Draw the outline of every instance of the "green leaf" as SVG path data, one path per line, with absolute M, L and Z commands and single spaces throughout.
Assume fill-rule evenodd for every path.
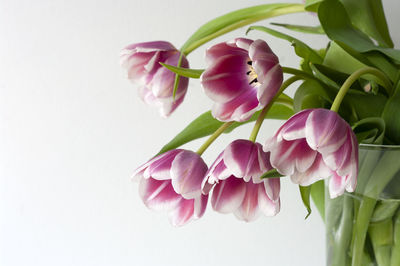
M 336 78 L 333 78 L 332 78 L 326 74 L 328 72 L 329 74 L 338 73 L 338 72 L 330 71 L 329 72 L 328 68 L 324 68 L 324 66 L 323 65 L 311 64 L 310 66 L 313 72 L 315 77 L 316 77 L 323 83 L 329 87 L 336 89 L 337 92 L 340 88 L 341 84 L 343 81 L 342 77 L 338 74 L 336 76 Z M 335 79 L 340 77 L 340 81 L 337 79 Z
M 325 221 L 325 189 L 324 180 L 320 180 L 311 185 L 311 197 L 321 216 L 324 221 Z
M 178 147 L 193 140 L 204 137 L 210 135 L 216 131 L 223 123 L 223 122 L 217 120 L 212 116 L 210 111 L 204 113 L 197 118 L 193 121 L 184 129 L 161 149 L 158 155 L 167 151 Z M 282 94 L 273 104 L 267 114 L 266 119 L 278 119 L 285 120 L 292 116 L 294 113 L 292 108 L 288 106 L 288 96 Z M 235 122 L 223 133 L 230 133 L 233 129 L 242 125 L 256 120 L 258 116 L 261 111 L 258 111 L 248 120 L 244 122 Z
M 285 175 L 280 174 L 276 169 L 272 169 L 268 171 L 261 176 L 260 179 L 271 178 L 283 177 Z
M 397 74 L 399 67 L 389 61 L 389 59 L 384 55 L 376 51 L 371 51 L 373 52 L 368 52 L 363 54 L 368 60 L 371 64 L 373 66 L 379 69 L 385 73 L 390 79 L 393 83 L 396 80 Z M 378 79 L 375 81 L 379 82 L 380 80 Z
M 296 54 L 300 57 L 304 59 L 304 63 L 305 69 L 311 71 L 308 65 L 309 62 L 316 63 L 322 63 L 323 60 L 318 53 L 308 46 L 308 45 L 301 41 L 293 37 L 283 33 L 274 30 L 263 26 L 250 26 L 246 32 L 246 35 L 249 31 L 254 30 L 256 30 L 264 32 L 272 35 L 278 38 L 280 38 L 286 40 L 290 42 L 294 48 Z
M 162 66 L 175 73 L 181 76 L 198 79 L 204 71 L 204 69 L 193 69 L 178 67 L 159 62 Z
M 400 143 L 400 103 L 400 81 L 398 81 L 396 85 L 394 95 L 387 101 L 386 105 L 382 114 L 382 118 L 384 119 L 386 126 L 386 135 L 389 140 L 395 144 L 399 145 Z
M 318 16 L 322 27 L 329 38 L 334 41 L 341 42 L 355 50 L 362 53 L 372 51 L 378 51 L 398 62 L 400 62 L 400 50 L 384 47 L 376 46 L 368 36 L 354 27 L 342 3 L 337 0 L 326 0 L 321 2 L 320 3 L 318 9 Z
M 311 210 L 310 202 L 311 186 L 300 186 L 299 184 L 299 189 L 302 201 L 308 212 L 305 218 L 306 219 L 308 218 L 312 211 Z
M 352 126 L 353 130 L 357 137 L 358 143 L 378 144 L 382 144 L 384 139 L 385 129 L 385 124 L 384 120 L 380 117 L 368 117 L 358 121 Z
M 325 86 L 321 85 L 321 83 L 314 80 L 306 80 L 300 85 L 296 91 L 294 98 L 294 108 L 295 112 L 305 109 L 314 108 L 329 108 L 335 96 L 335 92 L 332 93 L 330 89 Z
M 304 33 L 315 34 L 325 34 L 325 33 L 323 29 L 320 25 L 318 26 L 308 26 L 291 24 L 275 23 L 269 23 L 272 25 L 276 26 L 283 27 L 290 30 Z
M 325 0 L 306 0 L 305 3 L 305 8 L 307 11 L 316 12 L 317 12 L 319 4 L 321 4 L 319 3 Z
M 330 42 L 330 44 L 323 62 L 324 65 L 334 69 L 340 69 L 340 71 L 344 73 L 351 74 L 357 70 L 368 66 L 368 65 L 360 61 L 354 57 L 342 48 L 338 43 L 334 42 Z
M 400 200 L 398 199 L 380 199 L 378 202 L 371 219 L 371 222 L 380 222 L 384 220 L 393 218 L 397 210 L 400 205 Z
M 348 14 L 353 25 L 362 31 L 376 40 L 381 46 L 388 47 L 393 47 L 393 43 L 390 36 L 381 0 L 341 0 Z
M 304 6 L 301 4 L 295 4 L 283 3 L 281 4 L 267 4 L 255 6 L 234 11 L 216 18 L 203 25 L 188 39 L 182 47 L 181 50 L 186 55 L 205 43 L 217 37 L 236 29 L 261 20 L 286 14 L 304 11 Z
M 294 101 L 294 107 L 295 111 L 310 108 L 329 108 L 339 89 L 343 83 L 349 76 L 349 75 L 323 65 L 316 64 L 311 66 L 316 76 L 322 82 L 309 82 L 299 87 L 295 94 Z M 376 89 L 365 92 L 365 86 L 374 86 L 374 82 L 360 78 L 358 81 L 353 83 L 350 89 L 344 98 L 339 111 L 340 115 L 351 124 L 361 119 L 369 117 L 380 117 L 386 103 L 387 99 L 385 90 L 381 87 L 377 90 Z
M 397 74 L 397 68 L 393 64 L 389 62 L 386 56 L 378 52 L 369 52 L 361 54 L 350 47 L 342 43 L 331 42 L 323 63 L 324 65 L 334 69 L 340 69 L 341 72 L 349 74 L 349 75 L 356 71 L 360 69 L 368 66 L 375 67 L 379 69 L 388 75 L 391 80 L 394 81 Z M 373 80 L 379 84 L 383 85 L 380 79 L 373 75 L 365 75 L 364 77 L 369 80 Z

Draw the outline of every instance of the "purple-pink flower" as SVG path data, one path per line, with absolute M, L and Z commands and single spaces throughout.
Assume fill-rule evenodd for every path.
M 266 106 L 273 98 L 279 90 L 282 83 L 283 73 L 278 58 L 272 51 L 266 42 L 262 40 L 253 40 L 242 38 L 238 38 L 230 42 L 220 43 L 209 48 L 206 52 L 206 61 L 208 66 L 201 76 L 201 82 L 205 92 L 214 102 L 212 109 L 212 113 L 214 117 L 221 121 L 244 121 L 250 118 L 252 114 Z
M 221 213 L 233 213 L 238 219 L 246 221 L 253 221 L 262 213 L 267 216 L 274 216 L 280 211 L 280 179 L 276 178 L 260 179 L 260 176 L 272 168 L 269 162 L 269 153 L 264 152 L 261 145 L 247 140 L 235 140 L 222 152 L 211 166 L 206 174 L 202 184 L 202 189 L 204 194 L 208 194 L 213 187 L 211 202 L 213 209 Z
M 174 73 L 159 64 L 160 62 L 171 65 L 177 66 L 180 57 L 180 53 L 171 43 L 164 41 L 152 41 L 154 42 L 135 43 L 128 46 L 122 51 L 121 58 L 121 65 L 126 68 L 128 72 L 128 78 L 139 85 L 139 96 L 148 104 L 159 107 L 160 114 L 164 117 L 169 116 L 182 102 L 186 93 L 188 85 L 188 78 L 182 77 L 180 79 L 179 85 L 176 92 L 175 99 L 173 99 L 173 90 L 175 77 Z M 184 55 L 180 66 L 188 68 L 189 64 Z
M 325 109 L 308 109 L 300 112 L 290 118 L 264 146 L 264 150 L 271 153 L 270 160 L 272 166 L 278 170 L 281 174 L 291 176 L 291 180 L 295 183 L 303 186 L 307 186 L 319 180 L 330 177 L 329 186 L 330 196 L 333 198 L 343 194 L 345 190 L 352 193 L 356 187 L 358 170 L 358 146 L 356 137 L 348 123 L 339 116 L 336 112 Z
M 163 210 L 167 211 L 171 222 L 174 226 L 181 226 L 193 219 L 198 219 L 204 214 L 207 204 L 208 196 L 202 194 L 201 189 L 201 184 L 204 176 L 207 170 L 207 166 L 200 156 L 196 153 L 188 150 L 176 149 L 162 154 L 152 159 L 137 169 L 133 177 L 140 180 L 139 189 L 140 196 L 147 207 L 153 210 Z

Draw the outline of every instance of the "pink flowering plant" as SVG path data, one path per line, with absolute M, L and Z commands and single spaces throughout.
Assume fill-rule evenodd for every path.
M 166 211 L 172 224 L 178 227 L 203 216 L 209 199 L 213 210 L 220 213 L 232 213 L 240 220 L 251 222 L 261 215 L 276 216 L 280 209 L 280 178 L 288 178 L 299 187 L 300 195 L 309 215 L 311 198 L 328 227 L 338 219 L 338 224 L 329 229 L 337 236 L 330 240 L 331 256 L 339 258 L 328 261 L 328 265 L 400 265 L 400 222 L 399 201 L 390 204 L 377 198 L 400 170 L 400 164 L 380 162 L 378 166 L 383 177 L 367 180 L 359 179 L 359 173 L 364 167 L 361 162 L 370 161 L 371 157 L 359 155 L 359 148 L 364 146 L 400 145 L 400 50 L 394 50 L 380 0 L 308 0 L 303 4 L 268 4 L 250 7 L 229 13 L 210 21 L 202 26 L 178 49 L 166 40 L 131 44 L 124 49 L 121 56 L 121 63 L 126 69 L 130 80 L 137 84 L 138 93 L 144 102 L 158 107 L 161 115 L 168 118 L 184 99 L 190 79 L 199 79 L 204 92 L 213 103 L 209 111 L 199 116 L 161 149 L 159 153 L 135 171 L 134 177 L 139 183 L 139 194 L 147 208 Z M 305 11 L 317 14 L 320 24 L 316 26 L 271 23 L 278 28 L 310 34 L 323 34 L 329 38 L 328 46 L 315 50 L 302 41 L 272 28 L 256 25 L 249 26 L 246 32 L 259 31 L 288 41 L 301 61 L 299 68 L 283 67 L 279 61 L 279 51 L 272 51 L 266 41 L 242 36 L 207 47 L 205 51 L 206 69 L 189 68 L 188 54 L 215 38 L 238 28 L 279 15 Z M 222 133 L 229 133 L 235 128 L 250 122 L 255 122 L 248 139 L 233 140 L 208 167 L 201 156 Z M 283 119 L 282 126 L 271 136 L 260 131 L 262 123 L 269 119 Z M 195 151 L 178 149 L 182 144 L 207 136 L 204 144 Z M 332 215 L 325 211 L 325 202 L 340 206 Z M 294 96 L 285 95 L 285 88 L 298 83 Z

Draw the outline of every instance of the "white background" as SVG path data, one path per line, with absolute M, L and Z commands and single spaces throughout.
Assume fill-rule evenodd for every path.
M 161 119 L 156 110 L 143 104 L 137 96 L 136 89 L 126 78 L 126 74 L 119 64 L 119 52 L 125 46 L 134 42 L 157 40 L 169 40 L 178 47 L 203 23 L 219 15 L 239 8 L 269 2 L 260 0 L 152 1 L 126 0 L 122 1 L 0 0 L 0 266 L 37 265 L 41 266 L 172 265 L 176 266 L 225 265 L 235 266 L 256 265 L 324 265 L 325 251 L 324 227 L 316 209 L 308 220 L 303 220 L 306 212 L 301 203 L 296 186 L 284 180 L 282 188 L 282 209 L 276 218 L 261 218 L 252 224 L 236 220 L 233 215 L 219 215 L 209 207 L 204 217 L 181 228 L 172 228 L 164 214 L 147 210 L 138 196 L 136 184 L 129 180 L 134 169 L 153 155 L 169 140 L 195 117 L 210 108 L 211 102 L 204 96 L 197 80 L 191 82 L 185 101 L 169 120 Z M 266 38 L 284 66 L 296 66 L 298 62 L 289 43 L 261 34 L 250 33 L 249 38 Z M 251 125 L 222 137 L 204 154 L 208 164 L 231 141 L 237 138 L 248 138 Z M 398 47 L 400 36 L 398 28 L 400 4 L 398 0 L 384 0 L 385 9 L 393 38 Z M 316 16 L 304 13 L 269 20 L 311 25 L 316 23 Z M 261 130 L 259 139 L 262 143 L 279 125 L 279 121 L 267 121 Z M 315 36 L 296 34 L 315 48 L 325 47 L 325 39 Z M 203 48 L 188 57 L 193 68 L 203 68 Z M 217 40 L 221 41 L 244 35 L 244 28 Z M 185 146 L 196 150 L 204 139 Z M 268 21 L 256 24 L 267 25 Z

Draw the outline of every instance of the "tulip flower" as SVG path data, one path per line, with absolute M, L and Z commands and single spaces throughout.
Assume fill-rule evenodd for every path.
M 167 64 L 176 66 L 178 64 L 180 53 L 171 43 L 163 41 L 155 41 L 153 42 L 135 43 L 128 46 L 122 51 L 121 58 L 121 65 L 126 68 L 128 72 L 128 78 L 133 82 L 138 84 L 139 88 L 139 95 L 145 103 L 159 107 L 160 114 L 164 117 L 168 117 L 182 102 L 186 93 L 188 85 L 188 78 L 181 77 L 174 100 L 173 93 L 175 74 L 159 64 L 161 62 Z M 186 68 L 190 65 L 187 60 L 183 55 L 181 66 Z
M 230 42 L 222 43 L 213 46 L 206 51 L 206 61 L 208 66 L 201 76 L 201 83 L 205 92 L 214 102 L 212 109 L 212 113 L 214 117 L 221 121 L 244 121 L 249 119 L 253 113 L 265 107 L 273 98 L 279 90 L 283 79 L 283 73 L 278 58 L 271 50 L 267 43 L 262 40 L 253 40 L 242 38 L 238 38 Z
M 336 112 L 325 109 L 307 109 L 296 114 L 289 119 L 264 146 L 264 150 L 271 153 L 270 160 L 272 166 L 278 170 L 281 174 L 291 176 L 291 180 L 295 183 L 303 186 L 307 186 L 319 180 L 331 177 L 329 183 L 329 188 L 331 199 L 344 193 L 344 191 L 353 192 L 356 186 L 358 169 L 358 147 L 357 140 L 354 133 L 348 123 L 339 116 Z
M 204 194 L 208 194 L 213 187 L 211 202 L 213 209 L 221 213 L 233 213 L 237 218 L 248 222 L 254 220 L 262 213 L 267 216 L 274 216 L 280 211 L 280 200 L 279 196 L 280 190 L 280 178 L 269 178 L 261 181 L 260 176 L 272 168 L 269 162 L 269 153 L 263 152 L 261 144 L 252 142 L 248 140 L 235 140 L 222 152 L 211 166 L 206 174 L 202 184 L 202 190 Z
M 206 208 L 208 197 L 201 193 L 201 186 L 202 180 L 207 170 L 207 166 L 200 156 L 194 152 L 180 149 L 175 149 L 162 154 L 152 159 L 137 169 L 134 174 L 134 178 L 140 180 L 139 189 L 140 196 L 147 207 L 155 211 L 163 210 L 167 211 L 171 223 L 175 226 L 182 226 L 191 220 L 200 218 L 204 213 Z

